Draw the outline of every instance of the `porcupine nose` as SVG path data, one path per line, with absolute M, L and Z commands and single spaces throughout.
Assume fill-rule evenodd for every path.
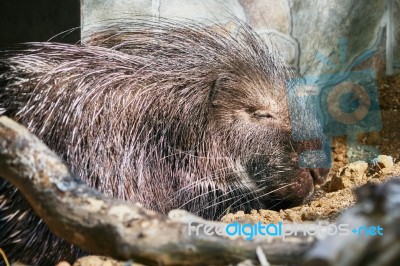
M 328 168 L 318 168 L 318 164 L 317 163 L 316 168 L 307 168 L 313 180 L 314 185 L 319 185 L 324 184 L 326 180 L 329 172 L 331 170 Z M 296 142 L 295 148 L 297 153 L 298 154 L 299 154 L 305 151 L 316 150 L 318 150 L 322 148 L 322 140 L 306 140 L 304 141 Z

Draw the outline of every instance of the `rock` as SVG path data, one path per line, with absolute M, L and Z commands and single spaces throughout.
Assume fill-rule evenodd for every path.
M 394 164 L 393 157 L 391 156 L 383 155 L 379 155 L 378 157 L 372 160 L 372 164 L 375 165 L 373 166 L 379 168 L 377 169 L 390 168 L 394 166 Z
M 349 164 L 339 169 L 338 173 L 334 176 L 330 182 L 329 187 L 329 192 L 337 191 L 345 188 L 352 187 L 355 185 L 360 185 L 365 177 L 365 174 L 368 168 L 368 164 L 363 161 L 358 161 Z
M 65 261 L 62 261 L 58 263 L 57 262 L 56 266 L 71 266 L 71 264 L 69 264 L 69 263 Z
M 259 1 L 255 0 L 238 0 L 243 7 L 246 14 L 248 24 L 253 27 L 257 31 L 262 30 L 266 28 L 273 29 L 286 34 L 290 34 L 291 30 L 291 18 L 289 6 L 286 0 L 282 1 L 270 0 Z
M 113 259 L 105 257 L 99 256 L 87 256 L 79 259 L 72 265 L 75 266 L 144 266 L 144 265 L 131 262 L 125 262 L 117 261 Z
M 254 0 L 229 0 L 221 1 L 205 0 L 201 1 L 191 0 L 184 1 L 176 0 L 116 0 L 112 1 L 102 0 L 81 0 L 81 15 L 82 37 L 86 36 L 88 29 L 93 26 L 104 25 L 116 18 L 121 19 L 130 19 L 136 15 L 145 16 L 156 19 L 162 17 L 178 19 L 187 18 L 204 22 L 218 22 L 225 25 L 233 20 L 232 16 L 241 19 L 250 25 L 261 35 L 269 32 L 277 50 L 281 52 L 290 65 L 301 74 L 320 76 L 326 74 L 335 74 L 342 71 L 352 71 L 354 67 L 362 62 L 367 64 L 362 67 L 383 68 L 385 63 L 374 65 L 372 61 L 376 61 L 380 57 L 375 55 L 375 60 L 367 60 L 366 56 L 360 56 L 367 51 L 373 51 L 382 54 L 385 49 L 384 31 L 387 1 L 366 0 L 362 1 L 352 0 L 348 1 L 340 0 L 327 1 L 309 0 L 304 1 L 286 0 L 279 1 L 273 0 L 258 1 Z M 400 9 L 400 0 L 393 0 L 393 18 L 391 22 L 393 29 L 393 64 L 396 69 L 400 68 L 400 16 L 396 16 Z M 345 47 L 341 45 L 340 40 L 345 40 Z M 378 45 L 383 45 L 381 51 Z

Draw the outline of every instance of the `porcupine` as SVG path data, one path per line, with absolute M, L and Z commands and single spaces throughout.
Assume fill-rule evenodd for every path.
M 0 111 L 23 124 L 66 161 L 73 173 L 93 187 L 113 197 L 141 203 L 146 207 L 164 213 L 175 208 L 182 208 L 207 218 L 215 219 L 227 211 L 280 207 L 300 203 L 312 194 L 315 183 L 322 183 L 326 176 L 326 169 L 306 169 L 298 167 L 298 152 L 301 147 L 292 140 L 285 82 L 288 72 L 281 59 L 273 53 L 263 41 L 248 25 L 238 22 L 238 31 L 232 33 L 217 25 L 213 27 L 188 21 L 161 20 L 156 23 L 138 19 L 130 23 L 115 23 L 105 28 L 94 30 L 87 40 L 88 45 L 72 45 L 56 43 L 28 43 L 15 48 L 2 51 L 0 57 Z M 73 261 L 82 252 L 51 233 L 43 222 L 34 213 L 18 190 L 4 180 L 0 180 L 0 245 L 12 260 L 19 260 L 32 264 L 48 265 L 60 260 Z M 318 131 L 317 136 L 324 138 L 316 119 L 311 116 L 306 120 L 310 130 Z M 298 105 L 297 116 L 309 116 L 305 106 Z

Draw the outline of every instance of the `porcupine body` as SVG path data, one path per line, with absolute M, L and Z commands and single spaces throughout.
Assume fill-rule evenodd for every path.
M 0 52 L 0 112 L 23 124 L 66 161 L 73 173 L 93 187 L 113 197 L 142 203 L 145 207 L 164 213 L 175 208 L 182 208 L 207 218 L 217 218 L 227 211 L 258 209 L 298 203 L 312 194 L 314 183 L 322 183 L 327 171 L 298 168 L 298 153 L 292 140 L 285 84 L 287 72 L 281 61 L 268 48 L 260 37 L 248 25 L 240 24 L 237 33 L 231 33 L 218 26 L 213 28 L 199 23 L 162 20 L 156 23 L 138 20 L 131 23 L 111 25 L 105 29 L 95 31 L 86 41 L 91 45 L 71 45 L 55 43 L 32 43 Z M 18 190 L 0 178 L 0 244 L 11 260 L 20 260 L 30 264 L 49 265 L 61 260 L 73 261 L 81 251 L 52 234 L 41 220 L 34 213 Z M 320 130 L 315 119 L 309 118 L 309 130 Z M 298 105 L 296 114 L 307 116 L 306 106 Z

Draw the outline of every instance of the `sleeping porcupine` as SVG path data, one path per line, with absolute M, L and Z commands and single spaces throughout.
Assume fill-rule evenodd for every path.
M 304 169 L 298 167 L 298 152 L 301 146 L 292 141 L 285 84 L 287 71 L 280 59 L 274 56 L 259 36 L 247 24 L 241 24 L 237 33 L 231 33 L 218 26 L 212 28 L 199 23 L 162 20 L 156 23 L 138 20 L 131 23 L 116 23 L 103 30 L 97 30 L 88 38 L 90 45 L 72 45 L 52 43 L 31 43 L 0 52 L 0 112 L 23 124 L 67 162 L 73 172 L 91 186 L 113 197 L 142 203 L 145 207 L 164 213 L 175 208 L 182 208 L 207 218 L 217 218 L 226 211 L 245 210 L 286 206 L 300 203 L 312 194 L 315 183 L 323 183 L 327 173 L 326 169 Z M 60 260 L 73 261 L 82 252 L 51 233 L 46 226 L 34 213 L 18 190 L 0 178 L 0 247 L 4 249 L 11 260 L 19 260 L 30 264 L 49 265 Z M 304 105 L 299 106 L 296 115 L 305 117 L 310 130 L 318 131 L 317 135 L 324 139 L 316 119 L 309 115 Z M 314 143 L 307 148 L 318 148 Z

